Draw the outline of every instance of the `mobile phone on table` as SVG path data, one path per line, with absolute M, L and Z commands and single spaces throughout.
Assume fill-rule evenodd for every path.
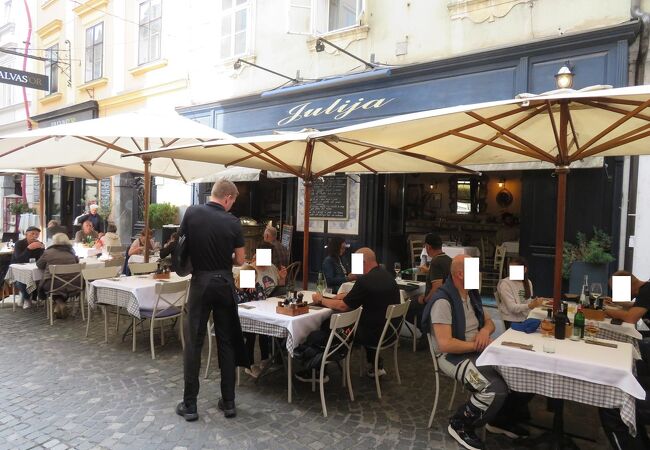
M 622 319 L 614 318 L 612 319 L 611 320 L 611 324 L 614 325 L 622 325 L 623 322 Z

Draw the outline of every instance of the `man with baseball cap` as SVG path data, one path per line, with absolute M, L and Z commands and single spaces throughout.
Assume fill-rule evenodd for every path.
M 45 245 L 38 240 L 41 231 L 38 227 L 30 226 L 25 233 L 25 238 L 16 242 L 11 260 L 11 264 L 24 263 L 28 263 L 32 259 L 38 260 L 44 252 Z M 27 288 L 25 284 L 18 282 L 14 283 L 21 293 L 21 298 L 19 301 L 25 310 L 31 307 L 31 300 L 36 298 L 36 290 L 31 295 L 27 292 Z

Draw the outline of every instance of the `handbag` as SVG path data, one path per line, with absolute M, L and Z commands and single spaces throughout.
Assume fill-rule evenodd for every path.
M 189 252 L 189 244 L 187 240 L 187 236 L 184 234 L 178 238 L 178 241 L 176 247 L 172 252 L 172 257 L 175 264 L 176 269 L 176 273 L 180 276 L 185 276 L 191 274 L 193 269 Z

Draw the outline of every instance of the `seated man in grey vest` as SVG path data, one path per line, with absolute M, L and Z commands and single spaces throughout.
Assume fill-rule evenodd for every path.
M 490 336 L 496 328 L 489 315 L 483 308 L 480 295 L 477 290 L 466 290 L 464 286 L 464 260 L 467 255 L 458 255 L 452 260 L 450 277 L 433 295 L 424 309 L 422 323 L 433 334 L 438 364 L 441 371 L 466 386 L 472 394 L 468 401 L 459 408 L 449 421 L 448 433 L 466 449 L 484 449 L 484 444 L 475 433 L 476 428 L 485 425 L 488 431 L 504 434 L 511 438 L 526 437 L 529 433 L 499 412 L 511 410 L 502 407 L 508 396 L 508 387 L 494 368 L 489 366 L 476 367 L 475 362 L 481 351 L 485 349 L 491 341 Z

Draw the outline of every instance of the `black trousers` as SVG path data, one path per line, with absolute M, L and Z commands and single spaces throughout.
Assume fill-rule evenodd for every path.
M 646 391 L 646 400 L 635 399 L 636 405 L 636 426 L 637 432 L 636 436 L 630 435 L 627 425 L 621 419 L 619 409 L 609 409 L 599 408 L 599 415 L 603 428 L 612 448 L 619 450 L 647 450 L 650 446 L 650 439 L 646 431 L 645 426 L 650 424 L 650 377 L 639 377 L 639 381 Z
M 260 335 L 253 333 L 243 333 L 244 339 L 248 353 L 249 359 L 251 363 L 254 362 L 254 349 L 256 338 L 258 338 L 261 357 L 261 361 L 266 360 L 270 357 L 271 338 L 270 336 Z
M 196 405 L 199 389 L 199 373 L 201 365 L 201 355 L 209 316 L 212 311 L 217 344 L 218 357 L 221 374 L 221 390 L 222 398 L 226 401 L 235 401 L 236 361 L 232 339 L 235 325 L 232 320 L 232 310 L 234 300 L 231 286 L 222 279 L 212 278 L 200 295 L 193 295 L 190 289 L 186 327 L 187 333 L 184 354 L 184 377 L 185 381 L 184 398 L 185 405 Z M 195 288 L 194 282 L 191 288 Z

